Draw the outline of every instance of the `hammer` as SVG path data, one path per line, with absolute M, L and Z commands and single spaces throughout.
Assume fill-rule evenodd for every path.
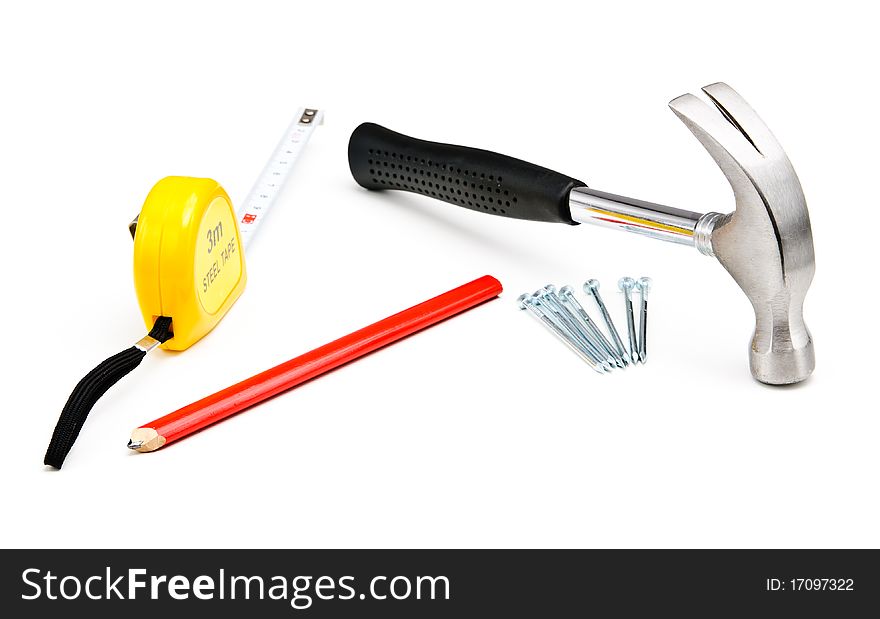
M 749 353 L 751 374 L 760 382 L 778 386 L 803 381 L 812 373 L 815 363 L 812 339 L 803 318 L 803 302 L 816 268 L 809 215 L 799 180 L 785 152 L 757 114 L 738 93 L 725 83 L 715 83 L 702 89 L 716 109 L 689 93 L 673 99 L 668 106 L 698 139 L 724 173 L 733 190 L 736 207 L 733 213 L 697 213 L 590 189 L 583 182 L 545 168 L 489 151 L 414 139 L 369 122 L 358 126 L 351 136 L 348 153 L 351 172 L 359 185 L 372 190 L 395 189 L 418 193 L 476 211 L 512 218 L 570 224 L 589 223 L 611 227 L 658 239 L 695 247 L 702 254 L 716 257 L 748 297 L 754 309 L 756 325 Z

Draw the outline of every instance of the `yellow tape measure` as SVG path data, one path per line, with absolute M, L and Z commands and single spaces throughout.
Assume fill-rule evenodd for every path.
M 244 256 L 244 247 L 272 204 L 315 126 L 322 122 L 323 115 L 320 111 L 306 108 L 299 111 L 292 125 L 285 134 L 244 203 L 241 213 L 237 217 L 228 196 L 219 183 L 210 179 L 186 177 L 168 177 L 159 181 L 150 192 L 136 221 L 132 224 L 134 239 L 134 282 L 140 308 L 147 330 L 151 329 L 158 315 L 172 318 L 173 337 L 160 346 L 169 350 L 185 350 L 213 329 L 242 293 L 247 279 Z
M 173 337 L 161 346 L 171 350 L 185 350 L 213 329 L 243 292 L 247 280 L 242 242 L 231 201 L 219 183 L 210 179 L 183 177 L 168 177 L 159 181 L 148 194 L 138 219 L 134 241 L 134 282 L 138 301 L 145 325 L 149 331 L 159 316 L 171 317 Z

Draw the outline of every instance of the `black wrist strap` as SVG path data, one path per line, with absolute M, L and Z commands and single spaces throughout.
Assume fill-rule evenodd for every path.
M 72 392 L 62 411 L 54 431 L 44 459 L 44 464 L 60 469 L 82 428 L 91 410 L 101 396 L 120 379 L 139 365 L 148 350 L 138 346 L 134 346 L 106 359 L 81 379 Z M 159 317 L 148 335 L 159 343 L 163 343 L 172 337 L 170 317 Z

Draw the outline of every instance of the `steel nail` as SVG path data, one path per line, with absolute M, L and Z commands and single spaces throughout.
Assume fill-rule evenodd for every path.
M 633 363 L 639 362 L 639 351 L 633 312 L 632 299 L 632 291 L 635 286 L 635 280 L 630 277 L 622 277 L 618 282 L 618 286 L 624 295 L 630 351 Z
M 605 323 L 608 331 L 611 336 L 619 355 L 624 358 L 629 357 L 626 351 L 622 341 L 604 302 L 599 292 L 600 283 L 595 279 L 591 279 L 584 283 L 583 288 L 585 293 L 592 296 L 598 307 Z
M 640 310 L 639 333 L 639 354 L 641 363 L 645 364 L 647 355 L 646 339 L 647 325 L 647 310 L 648 294 L 652 285 L 652 281 L 650 277 L 640 277 L 636 284 L 640 293 Z

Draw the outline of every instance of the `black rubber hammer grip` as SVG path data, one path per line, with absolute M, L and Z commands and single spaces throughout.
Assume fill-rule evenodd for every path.
M 473 210 L 518 219 L 573 224 L 569 209 L 569 193 L 572 188 L 586 185 L 580 181 L 539 166 L 489 151 L 416 139 L 395 132 L 373 123 L 365 123 L 354 129 L 349 144 L 349 164 L 354 179 L 362 186 L 371 190 L 394 189 L 418 193 Z

